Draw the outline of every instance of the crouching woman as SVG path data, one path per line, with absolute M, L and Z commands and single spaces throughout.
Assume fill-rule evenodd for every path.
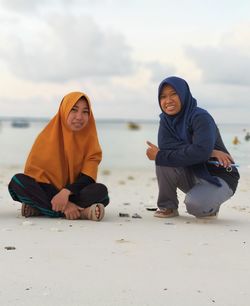
M 178 207 L 177 188 L 186 194 L 184 202 L 188 213 L 197 217 L 216 217 L 222 204 L 235 194 L 239 178 L 239 174 L 236 168 L 233 164 L 234 162 L 223 142 L 218 128 L 211 115 L 205 110 L 198 107 L 197 102 L 193 97 L 186 81 L 178 77 L 170 77 L 163 80 L 159 86 L 158 95 L 159 104 L 162 111 L 160 118 L 160 124 L 158 134 L 158 147 L 147 141 L 148 147 L 146 154 L 150 160 L 155 160 L 159 190 L 158 201 L 158 209 L 154 216 L 165 218 L 179 216 Z

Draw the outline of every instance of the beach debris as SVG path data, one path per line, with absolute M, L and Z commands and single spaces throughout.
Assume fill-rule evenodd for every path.
M 103 175 L 110 175 L 111 173 L 111 171 L 107 169 L 104 169 L 102 172 Z
M 151 211 L 156 211 L 158 209 L 155 207 L 146 207 L 146 210 Z
M 127 184 L 126 183 L 124 180 L 120 180 L 119 182 L 118 180 L 118 184 L 123 185 Z
M 134 180 L 134 177 L 132 176 L 128 176 L 128 180 Z
M 131 216 L 127 213 L 123 213 L 119 212 L 119 217 L 129 217 Z
M 132 215 L 132 218 L 137 218 L 141 219 L 142 218 L 139 214 L 135 213 Z
M 123 239 L 116 240 L 117 243 L 128 243 L 131 241 L 126 240 L 122 238 Z
M 32 289 L 32 287 L 29 287 L 25 289 L 27 291 Z
M 170 222 L 166 222 L 163 224 L 170 225 L 175 225 L 175 223 Z
M 8 246 L 4 247 L 6 250 L 16 250 L 16 247 L 12 246 Z
M 130 205 L 130 203 L 129 202 L 125 202 L 125 203 L 122 204 L 126 206 Z

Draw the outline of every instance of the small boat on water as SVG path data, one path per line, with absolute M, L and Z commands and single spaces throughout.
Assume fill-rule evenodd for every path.
M 134 122 L 128 122 L 128 128 L 132 130 L 136 130 L 140 129 L 140 125 Z
M 11 123 L 11 126 L 15 128 L 25 128 L 29 127 L 30 123 L 26 120 L 22 119 L 15 119 L 17 120 L 13 120 Z

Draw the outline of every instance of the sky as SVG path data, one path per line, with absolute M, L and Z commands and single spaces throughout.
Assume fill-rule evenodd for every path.
M 174 75 L 184 78 L 188 83 L 199 106 L 208 110 L 218 123 L 250 123 L 250 0 L 212 0 L 208 1 L 192 0 L 153 0 L 18 0 L 0 0 L 0 116 L 51 117 L 56 113 L 63 96 L 72 91 L 83 91 L 89 96 L 96 119 L 144 119 L 157 120 L 160 112 L 157 99 L 158 84 L 166 77 Z

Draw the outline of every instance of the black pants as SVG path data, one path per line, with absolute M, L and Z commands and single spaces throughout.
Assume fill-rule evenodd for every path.
M 42 214 L 52 217 L 63 217 L 64 213 L 52 211 L 52 207 L 51 200 L 59 191 L 56 187 L 50 184 L 36 182 L 33 178 L 21 173 L 20 173 L 13 176 L 8 186 L 9 192 L 14 201 L 24 203 L 38 209 Z M 90 206 L 95 203 L 101 203 L 107 206 L 109 202 L 108 191 L 105 185 L 98 183 L 94 183 L 89 185 L 84 188 L 77 194 L 69 196 L 69 200 L 80 207 L 85 208 Z

